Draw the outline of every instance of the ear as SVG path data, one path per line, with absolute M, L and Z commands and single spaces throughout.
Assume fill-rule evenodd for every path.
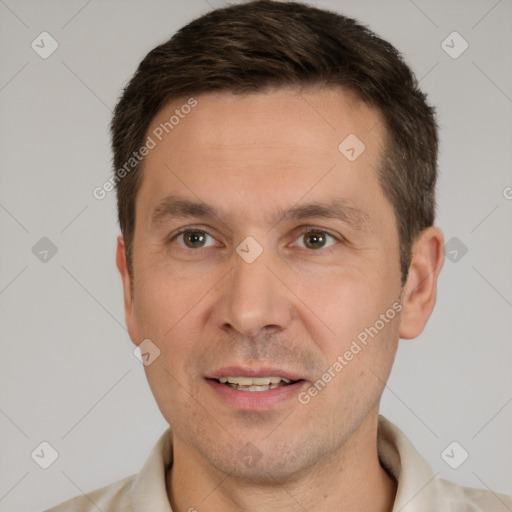
M 400 338 L 409 339 L 417 337 L 423 330 L 434 308 L 437 294 L 437 282 L 444 260 L 444 238 L 440 229 L 433 226 L 422 231 L 413 246 L 408 276 L 403 290 L 402 301 L 403 307 L 400 320 L 399 333 Z
M 133 281 L 128 266 L 126 255 L 126 250 L 123 237 L 119 235 L 117 239 L 116 261 L 116 265 L 119 271 L 122 280 L 124 300 L 125 320 L 132 341 L 136 344 L 138 339 L 136 325 L 137 325 L 135 315 L 134 304 Z

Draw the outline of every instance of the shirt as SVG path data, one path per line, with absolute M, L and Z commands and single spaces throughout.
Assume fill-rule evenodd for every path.
M 463 487 L 443 479 L 437 478 L 427 463 L 403 433 L 393 424 L 381 415 L 379 417 L 377 443 L 380 463 L 397 481 L 397 491 L 392 512 L 512 512 L 512 497 L 490 491 Z M 139 473 L 87 494 L 75 497 L 45 512 L 96 512 L 100 510 L 104 512 L 172 512 L 166 490 L 166 471 L 172 464 L 172 432 L 169 428 L 161 436 Z

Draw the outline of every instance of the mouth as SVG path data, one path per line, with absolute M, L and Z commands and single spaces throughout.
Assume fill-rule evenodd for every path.
M 213 379 L 223 385 L 238 391 L 253 392 L 262 392 L 295 384 L 300 381 L 300 379 L 296 380 L 289 379 L 285 377 L 277 376 L 248 377 L 240 376 L 227 376 L 216 379 Z
M 213 393 L 212 399 L 223 407 L 227 406 L 230 410 L 256 412 L 267 412 L 286 403 L 294 404 L 293 398 L 307 385 L 307 381 L 303 378 L 303 374 L 294 372 L 281 368 L 271 366 L 254 368 L 233 365 L 220 368 L 206 376 L 205 379 Z

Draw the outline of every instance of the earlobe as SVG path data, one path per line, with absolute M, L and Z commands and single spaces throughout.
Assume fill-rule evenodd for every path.
M 139 335 L 138 325 L 134 303 L 134 288 L 133 277 L 129 269 L 126 254 L 126 249 L 123 237 L 119 236 L 117 239 L 116 262 L 117 267 L 121 276 L 123 288 L 125 316 L 125 320 L 130 337 L 133 343 L 136 345 L 140 344 L 141 339 Z
M 126 255 L 126 250 L 123 237 L 119 235 L 117 239 L 116 261 L 116 265 L 121 276 L 123 288 L 125 316 L 126 322 L 129 326 L 130 315 L 132 314 L 133 292 L 132 279 L 128 267 Z
M 408 276 L 404 288 L 402 299 L 403 306 L 400 323 L 399 334 L 400 338 L 409 339 L 417 337 L 423 330 L 435 306 L 437 291 L 437 282 L 444 260 L 444 239 L 441 230 L 436 227 L 429 227 L 421 232 L 413 246 Z

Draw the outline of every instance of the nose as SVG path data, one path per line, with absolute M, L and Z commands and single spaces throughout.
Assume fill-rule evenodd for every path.
M 232 334 L 235 330 L 240 336 L 253 337 L 263 334 L 278 332 L 286 328 L 292 319 L 292 303 L 290 299 L 291 293 L 285 282 L 282 266 L 268 252 L 264 251 L 256 260 L 249 263 L 236 253 L 233 254 L 233 269 L 223 282 L 222 295 L 216 303 L 215 308 L 215 318 L 220 328 Z

